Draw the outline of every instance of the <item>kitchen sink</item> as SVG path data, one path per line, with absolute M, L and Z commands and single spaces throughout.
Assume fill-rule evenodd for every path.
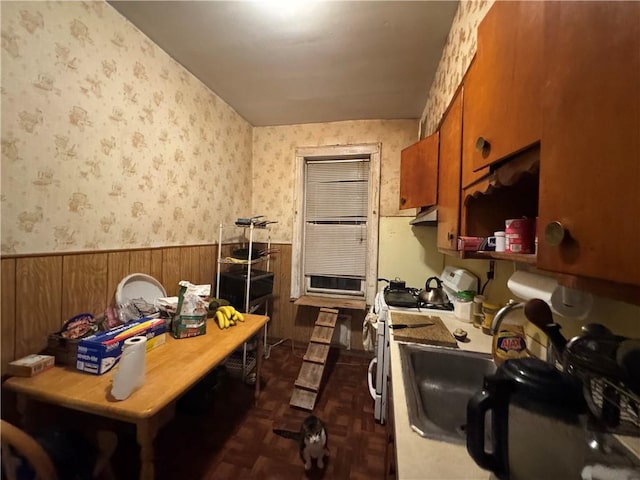
M 452 443 L 466 443 L 466 414 L 467 402 L 483 385 L 484 376 L 495 372 L 496 367 L 490 355 L 450 348 L 408 343 L 399 344 L 403 378 L 405 387 L 409 418 L 412 429 L 422 436 Z

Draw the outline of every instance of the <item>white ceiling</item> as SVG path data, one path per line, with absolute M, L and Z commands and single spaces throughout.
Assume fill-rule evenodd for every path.
M 457 1 L 335 1 L 283 0 L 237 1 L 112 1 L 108 2 L 171 56 L 184 66 L 254 126 L 310 123 L 357 119 L 393 119 L 420 118 L 458 5 Z

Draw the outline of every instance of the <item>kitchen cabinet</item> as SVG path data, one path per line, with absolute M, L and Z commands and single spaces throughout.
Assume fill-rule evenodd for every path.
M 450 106 L 444 117 L 440 127 L 439 161 L 438 178 L 438 208 L 437 245 L 438 249 L 451 250 L 457 250 L 457 239 L 459 231 L 461 166 L 463 95 L 462 87 L 454 97 Z
M 427 207 L 435 205 L 437 200 L 438 151 L 439 137 L 439 131 L 406 148 L 401 151 L 400 184 L 400 194 L 399 209 Z
M 640 2 L 549 2 L 545 11 L 545 41 L 546 85 L 544 91 L 540 176 L 538 268 L 563 273 L 640 286 L 640 250 L 636 245 L 640 236 L 640 224 L 637 219 L 640 201 Z
M 463 128 L 463 161 L 476 171 L 503 159 L 539 141 L 542 133 L 541 96 L 543 65 L 543 24 L 544 2 L 499 1 L 494 4 L 478 27 L 478 43 L 476 55 L 465 82 L 465 98 Z

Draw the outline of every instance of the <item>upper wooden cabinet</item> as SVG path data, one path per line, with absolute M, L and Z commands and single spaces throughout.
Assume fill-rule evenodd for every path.
M 475 60 L 465 79 L 465 99 L 463 127 L 463 161 L 477 170 L 524 149 L 540 140 L 542 131 L 541 118 L 541 89 L 543 81 L 543 38 L 544 2 L 500 1 L 494 4 L 480 24 L 478 30 L 478 44 Z
M 456 250 L 459 231 L 460 207 L 461 158 L 462 123 L 463 101 L 463 89 L 459 89 L 442 121 L 440 128 L 439 162 L 438 179 L 438 209 L 437 248 L 447 250 Z
M 546 81 L 543 110 L 544 119 L 540 166 L 539 239 L 537 266 L 542 269 L 640 286 L 640 250 L 636 245 L 640 236 L 640 223 L 637 216 L 640 211 L 640 2 L 549 2 L 545 8 L 545 47 Z
M 400 182 L 400 194 L 399 209 L 405 209 L 432 206 L 436 204 L 437 198 L 438 154 L 439 133 L 437 132 L 402 150 L 401 155 Z

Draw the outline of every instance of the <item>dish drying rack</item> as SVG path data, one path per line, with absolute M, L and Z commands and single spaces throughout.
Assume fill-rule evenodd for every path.
M 599 376 L 590 375 L 583 373 L 581 376 L 583 383 L 584 394 L 590 411 L 597 420 L 598 425 L 609 433 L 640 437 L 640 397 L 632 392 L 622 383 Z

